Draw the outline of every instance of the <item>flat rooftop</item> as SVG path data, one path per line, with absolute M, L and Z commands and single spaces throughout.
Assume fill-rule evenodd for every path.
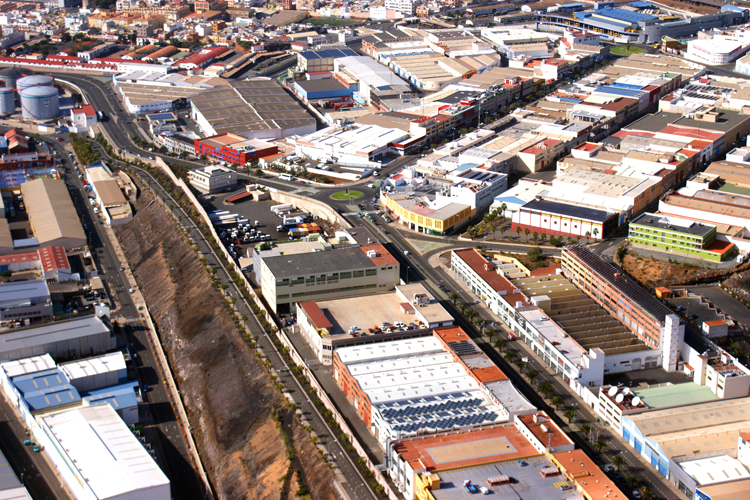
M 695 479 L 699 485 L 709 485 L 711 484 L 742 479 L 750 479 L 750 474 L 745 466 L 738 459 L 725 455 L 690 461 L 681 462 L 679 465 L 687 474 Z
M 96 405 L 72 410 L 42 418 L 43 424 L 49 427 L 53 440 L 65 443 L 66 457 L 71 465 L 77 468 L 79 475 L 87 479 L 87 484 L 98 498 L 105 498 L 131 495 L 140 490 L 150 490 L 149 494 L 156 496 L 158 491 L 169 496 L 170 482 L 135 436 L 112 408 L 108 405 Z
M 374 268 L 378 266 L 359 246 L 353 248 L 335 249 L 328 252 L 305 253 L 264 258 L 263 262 L 273 274 L 277 280 L 305 275 L 336 273 L 344 271 Z
M 557 500 L 581 498 L 571 482 L 561 475 L 543 477 L 539 472 L 542 467 L 555 467 L 551 461 L 535 452 L 532 456 L 525 457 L 524 461 L 527 465 L 523 466 L 513 459 L 477 466 L 445 471 L 439 473 L 441 488 L 432 490 L 435 500 L 464 500 L 470 496 L 463 487 L 463 482 L 468 480 L 478 487 L 483 486 L 488 488 L 490 493 L 486 495 L 479 494 L 478 498 L 490 500 L 548 500 L 553 499 Z M 487 479 L 503 475 L 514 478 L 516 482 L 488 487 Z M 558 486 L 564 483 L 572 487 L 566 492 L 561 491 Z
M 489 427 L 444 433 L 439 435 L 407 439 L 394 443 L 394 451 L 400 455 L 402 460 L 409 462 L 419 461 L 428 470 L 433 472 L 483 464 L 498 460 L 510 460 L 532 456 L 538 454 L 536 450 L 514 425 L 502 424 Z
M 712 500 L 738 500 L 744 497 L 750 489 L 750 479 L 739 480 L 741 481 L 728 482 L 707 486 L 699 486 L 698 490 Z
M 632 392 L 641 399 L 641 401 L 649 407 L 655 409 L 672 407 L 680 405 L 688 405 L 718 400 L 721 398 L 714 394 L 708 386 L 703 385 L 699 385 L 693 382 L 666 385 L 658 387 L 638 389 L 633 387 Z
M 659 230 L 676 232 L 695 236 L 706 237 L 709 233 L 717 227 L 714 225 L 683 218 L 672 216 L 657 215 L 652 213 L 643 213 L 629 224 L 633 225 L 637 225 Z
M 370 295 L 363 297 L 354 297 L 315 302 L 330 324 L 330 336 L 336 336 L 341 335 L 350 336 L 349 331 L 350 326 L 357 326 L 359 334 L 374 335 L 371 331 L 375 326 L 382 327 L 384 323 L 393 324 L 397 322 L 403 322 L 408 326 L 413 322 L 417 328 L 408 328 L 413 329 L 427 328 L 429 323 L 453 321 L 453 317 L 435 299 L 422 285 L 418 284 L 401 285 L 396 288 L 402 292 L 395 292 Z M 428 302 L 419 306 L 410 303 L 414 294 L 426 295 Z M 414 311 L 418 307 L 419 314 L 429 321 L 422 325 Z

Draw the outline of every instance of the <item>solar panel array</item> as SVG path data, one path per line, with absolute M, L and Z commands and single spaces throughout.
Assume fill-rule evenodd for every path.
M 468 427 L 488 422 L 494 422 L 497 418 L 497 413 L 490 411 L 484 411 L 482 412 L 475 412 L 455 415 L 451 412 L 443 418 L 421 420 L 393 425 L 393 430 L 403 433 L 417 432 L 421 430 L 426 430 L 437 431 L 450 429 L 458 427 Z
M 441 396 L 427 397 L 416 400 L 409 400 L 381 405 L 377 406 L 380 414 L 389 424 L 392 429 L 404 435 L 424 430 L 433 432 L 477 425 L 497 421 L 500 416 L 477 392 L 462 392 Z
M 448 345 L 454 353 L 455 352 L 458 356 L 475 353 L 480 351 L 474 342 L 467 340 L 458 341 L 449 343 Z

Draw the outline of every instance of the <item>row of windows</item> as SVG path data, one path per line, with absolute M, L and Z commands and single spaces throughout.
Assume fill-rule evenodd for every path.
M 339 279 L 346 279 L 376 276 L 378 272 L 376 268 L 356 271 L 315 275 L 304 277 L 300 277 L 289 279 L 276 280 L 276 287 L 310 284 L 332 282 L 338 282 Z

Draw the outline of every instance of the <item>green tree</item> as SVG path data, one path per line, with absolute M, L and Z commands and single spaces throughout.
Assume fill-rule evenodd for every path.
M 508 362 L 512 362 L 517 358 L 518 354 L 516 351 L 512 350 L 508 350 L 505 354 L 504 356 L 505 358 Z
M 595 240 L 597 236 L 599 234 L 599 230 L 598 228 L 594 228 L 593 233 Z
M 643 500 L 651 500 L 655 498 L 654 494 L 651 490 L 646 488 L 642 492 L 642 496 Z
M 529 228 L 525 228 L 524 231 L 524 233 L 526 237 L 526 242 L 528 242 L 528 239 L 529 235 L 531 232 Z
M 640 486 L 641 480 L 637 476 L 631 475 L 626 477 L 626 483 L 632 488 L 636 488 Z
M 535 244 L 538 241 L 539 237 L 539 233 L 535 231 L 532 236 L 532 238 Z
M 610 463 L 618 472 L 620 471 L 622 467 L 624 467 L 626 463 L 624 457 L 620 454 L 616 454 L 612 459 Z
M 527 364 L 527 362 L 521 359 L 522 360 L 518 360 L 514 363 L 518 368 L 520 373 L 523 374 L 523 371 Z
M 583 432 L 586 439 L 588 439 L 590 435 L 592 429 L 590 424 L 589 423 L 585 423 L 580 426 L 581 431 Z
M 625 245 L 624 244 L 619 247 L 618 248 L 616 252 L 616 260 L 621 264 L 622 264 L 627 253 L 627 249 Z
M 569 423 L 572 423 L 573 419 L 575 418 L 576 414 L 575 410 L 571 409 L 569 410 L 568 410 L 564 413 L 564 417 L 568 419 Z
M 456 293 L 458 292 L 453 292 L 448 296 L 449 300 L 451 300 L 454 305 L 455 306 L 460 298 L 460 294 Z
M 505 231 L 506 233 L 507 227 L 505 226 L 501 225 L 499 228 L 499 230 L 501 234 L 501 240 L 504 236 Z
M 464 314 L 465 312 L 468 307 L 468 305 L 464 303 L 459 303 L 457 306 L 461 313 Z
M 521 227 L 519 226 L 517 226 L 515 230 L 518 236 L 518 240 L 520 241 L 520 235 L 522 231 Z
M 594 449 L 599 453 L 600 453 L 605 449 L 607 448 L 607 444 L 605 440 L 600 438 L 593 443 L 593 445 Z
M 540 236 L 542 243 L 544 243 L 545 242 L 547 238 L 547 234 L 546 233 L 542 233 Z
M 534 247 L 527 251 L 527 257 L 533 262 L 538 262 L 544 259 L 543 252 L 541 248 L 539 247 Z
M 546 398 L 548 398 L 550 394 L 554 393 L 554 387 L 549 381 L 543 380 L 537 384 L 537 391 L 541 394 Z
M 494 347 L 500 351 L 502 351 L 505 347 L 507 343 L 507 341 L 506 340 L 502 338 L 498 338 L 494 343 Z
M 564 399 L 559 395 L 555 395 L 551 400 L 551 404 L 555 406 L 556 410 L 559 410 L 560 406 L 564 405 L 565 403 Z
M 475 320 L 476 322 L 478 317 L 479 319 L 479 314 L 476 310 L 472 309 L 468 309 L 464 314 L 467 318 L 473 324 L 475 324 Z
M 488 329 L 484 332 L 484 336 L 488 338 L 490 343 L 492 340 L 497 334 L 498 333 L 494 330 L 492 329 Z
M 590 231 L 586 231 L 585 236 L 587 240 L 587 242 L 588 244 L 590 239 L 591 233 Z

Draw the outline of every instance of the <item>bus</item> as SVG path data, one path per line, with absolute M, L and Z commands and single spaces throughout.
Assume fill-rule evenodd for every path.
M 284 173 L 280 173 L 279 175 L 279 179 L 281 180 L 292 181 L 294 180 L 294 177 L 290 174 Z

